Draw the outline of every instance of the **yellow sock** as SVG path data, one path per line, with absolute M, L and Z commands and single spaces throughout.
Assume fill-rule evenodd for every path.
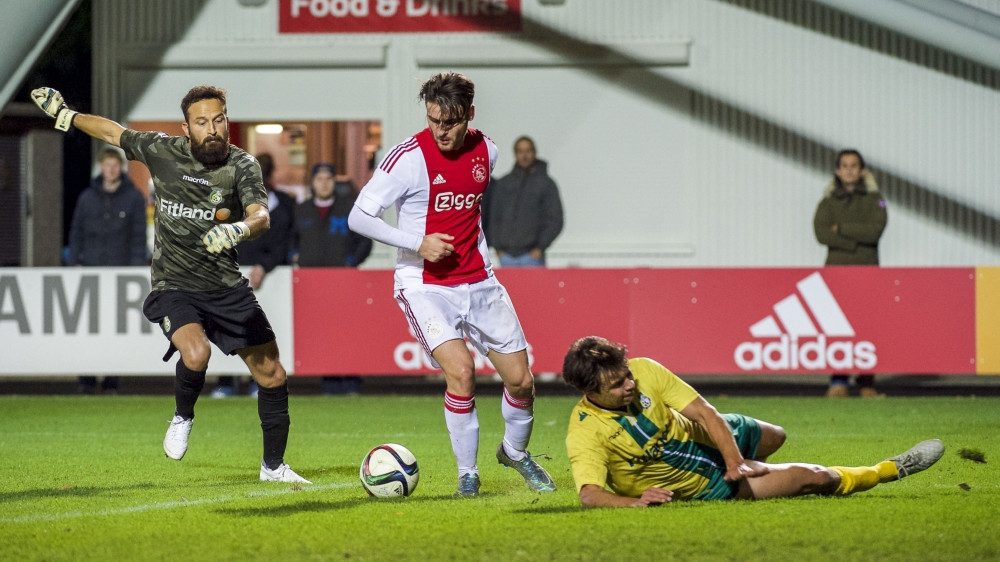
M 898 469 L 895 462 L 890 460 L 886 460 L 879 463 L 874 467 L 878 473 L 879 479 L 879 483 L 884 483 L 894 481 L 898 479 Z
M 880 473 L 876 467 L 828 467 L 840 475 L 841 479 L 840 483 L 833 495 L 837 495 L 842 496 L 857 492 L 869 490 L 882 482 Z

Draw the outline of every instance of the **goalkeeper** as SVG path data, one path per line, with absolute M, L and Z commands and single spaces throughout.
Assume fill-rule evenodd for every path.
M 190 90 L 181 101 L 184 137 L 173 137 L 157 132 L 137 132 L 100 116 L 78 113 L 68 108 L 59 92 L 47 87 L 32 90 L 33 102 L 54 119 L 56 128 L 67 132 L 71 126 L 97 139 L 122 148 L 127 158 L 141 162 L 150 170 L 155 190 L 155 239 L 151 270 L 152 290 L 144 302 L 143 312 L 150 321 L 159 324 L 171 345 L 163 361 L 179 350 L 175 383 L 176 410 L 162 444 L 167 457 L 180 461 L 186 453 L 194 416 L 194 407 L 204 385 L 213 342 L 224 354 L 239 354 L 259 386 L 258 411 L 263 433 L 263 451 L 259 480 L 309 483 L 283 462 L 289 428 L 287 381 L 272 328 L 238 267 L 236 244 L 259 236 L 269 229 L 268 205 L 259 163 L 245 151 L 230 144 L 225 92 L 217 87 L 199 86 Z
M 570 415 L 566 444 L 578 495 L 584 507 L 648 506 L 683 500 L 762 499 L 812 494 L 848 495 L 928 469 L 943 455 L 944 447 L 938 439 L 923 441 L 906 452 L 868 467 L 831 467 L 802 463 L 773 464 L 763 461 L 785 441 L 782 428 L 740 414 L 721 414 L 684 381 L 656 362 L 647 358 L 627 359 L 625 347 L 594 335 L 575 341 L 564 358 L 563 378 L 585 394 Z

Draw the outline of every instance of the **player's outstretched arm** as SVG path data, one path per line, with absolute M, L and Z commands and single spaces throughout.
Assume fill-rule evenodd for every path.
M 106 118 L 94 115 L 82 114 L 70 109 L 66 104 L 61 93 L 57 90 L 47 87 L 36 88 L 31 93 L 32 99 L 39 108 L 55 120 L 54 127 L 59 130 L 66 131 L 72 126 L 94 138 L 119 147 L 121 134 L 125 129 L 119 124 Z
M 695 400 L 681 410 L 682 415 L 696 422 L 706 430 L 726 462 L 726 473 L 724 477 L 725 481 L 736 481 L 749 477 L 761 476 L 768 473 L 770 469 L 758 462 L 752 468 L 745 460 L 736 444 L 732 431 L 725 419 L 719 414 L 715 407 L 699 395 Z
M 660 505 L 672 501 L 673 493 L 672 491 L 656 487 L 651 487 L 638 498 L 620 496 L 597 485 L 587 484 L 582 487 L 579 493 L 581 504 L 585 507 L 644 507 Z

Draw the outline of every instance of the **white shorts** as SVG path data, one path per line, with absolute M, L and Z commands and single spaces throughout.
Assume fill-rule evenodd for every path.
M 508 354 L 527 349 L 525 336 L 507 292 L 495 277 L 490 277 L 477 283 L 446 286 L 424 284 L 395 290 L 395 297 L 409 324 L 412 333 L 422 346 L 436 368 L 440 368 L 431 355 L 432 351 L 445 342 L 456 339 L 467 339 L 484 358 L 490 350 Z

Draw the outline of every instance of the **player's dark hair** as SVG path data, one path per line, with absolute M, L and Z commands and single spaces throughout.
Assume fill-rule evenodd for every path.
M 213 86 L 202 85 L 192 88 L 183 98 L 181 104 L 181 108 L 186 122 L 188 122 L 188 108 L 195 103 L 208 99 L 217 99 L 223 104 L 223 113 L 226 113 L 226 93 L 223 89 Z
M 585 393 L 599 391 L 605 374 L 615 372 L 628 367 L 627 347 L 598 336 L 589 336 L 576 340 L 565 355 L 562 371 L 562 375 L 566 383 Z
M 441 116 L 445 119 L 464 119 L 468 116 L 474 99 L 475 87 L 472 81 L 460 73 L 452 72 L 448 73 L 440 73 L 433 76 L 422 85 L 418 96 L 421 101 L 437 104 L 441 110 Z
M 838 152 L 834 162 L 834 169 L 840 168 L 839 167 L 843 156 L 848 155 L 855 155 L 859 160 L 860 165 L 862 169 L 866 169 L 866 164 L 864 158 L 858 150 L 854 149 L 845 149 Z M 840 178 L 835 175 L 834 179 L 836 186 L 843 188 Z

